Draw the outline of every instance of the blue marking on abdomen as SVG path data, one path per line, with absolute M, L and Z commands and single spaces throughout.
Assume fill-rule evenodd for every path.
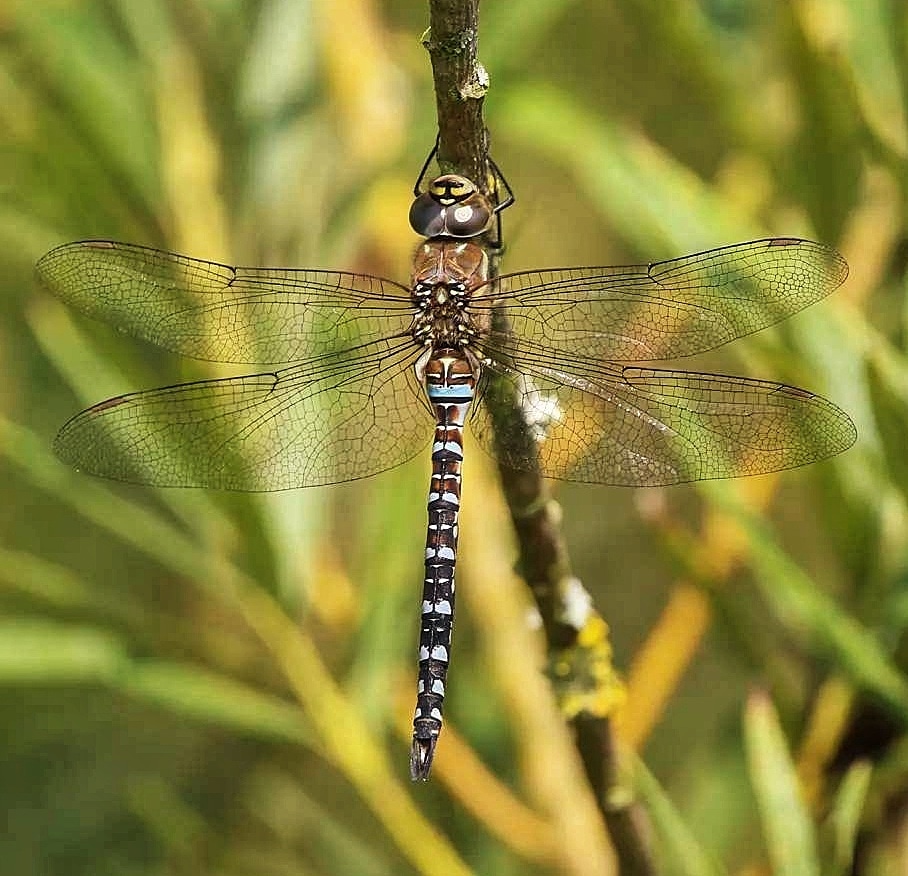
M 444 386 L 438 385 L 432 385 L 427 388 L 427 393 L 430 399 L 441 398 L 449 401 L 453 399 L 463 400 L 464 402 L 471 401 L 474 395 L 473 389 L 467 386 L 457 385 Z

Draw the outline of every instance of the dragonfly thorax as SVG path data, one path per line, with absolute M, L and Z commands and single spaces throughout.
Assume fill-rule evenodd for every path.
M 469 304 L 474 291 L 486 283 L 488 275 L 488 260 L 484 250 L 476 244 L 434 240 L 428 241 L 419 248 L 415 258 L 411 298 L 415 309 L 414 320 L 410 330 L 415 342 L 421 346 L 446 347 L 460 349 L 470 345 L 487 331 L 486 323 L 470 313 Z

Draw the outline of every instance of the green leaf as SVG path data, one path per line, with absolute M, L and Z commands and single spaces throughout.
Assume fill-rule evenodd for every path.
M 83 516 L 118 536 L 171 569 L 194 580 L 210 559 L 203 547 L 195 543 L 159 514 L 121 497 L 96 479 L 91 479 L 68 469 L 53 456 L 47 443 L 25 427 L 0 417 L 0 455 L 21 470 L 34 484 L 72 507 Z
M 908 375 L 902 361 L 877 355 L 869 359 L 866 367 L 867 383 L 874 416 L 892 482 L 901 492 L 908 500 L 908 456 L 905 452 L 905 437 L 908 433 Z
M 824 826 L 824 835 L 829 838 L 830 861 L 823 871 L 831 876 L 845 876 L 851 872 L 858 830 L 862 813 L 869 789 L 873 768 L 869 761 L 858 761 L 853 764 L 843 778 L 833 802 L 831 810 Z
M 646 806 L 652 825 L 660 840 L 660 856 L 665 868 L 665 873 L 681 876 L 719 876 L 726 872 L 700 844 L 683 821 L 682 817 L 663 789 L 641 761 L 637 760 L 634 767 L 634 779 L 635 787 Z
M 27 552 L 10 550 L 0 547 L 0 580 L 4 581 L 10 588 L 58 608 L 97 608 L 94 594 L 74 572 L 67 568 Z
M 759 692 L 750 696 L 745 715 L 745 732 L 749 769 L 763 823 L 763 831 L 774 876 L 820 876 L 814 832 L 809 813 L 801 798 L 798 781 L 774 707 L 766 694 Z
M 13 618 L 0 622 L 0 682 L 7 684 L 56 684 L 108 680 L 120 672 L 127 661 L 125 648 L 115 635 L 110 632 L 88 626 L 71 625 L 30 618 Z
M 725 198 L 682 163 L 636 131 L 613 124 L 580 104 L 574 97 L 547 84 L 529 83 L 509 90 L 499 104 L 500 122 L 510 140 L 567 168 L 573 175 L 579 188 L 619 232 L 639 250 L 655 257 L 699 250 L 715 245 L 716 241 L 744 240 L 760 236 L 760 230 L 749 217 L 736 213 Z
M 791 156 L 794 160 L 788 182 L 808 209 L 819 237 L 825 240 L 837 240 L 858 199 L 862 163 L 860 149 L 864 132 L 862 128 L 859 108 L 856 104 L 850 68 L 840 52 L 831 50 L 822 35 L 822 22 L 816 17 L 801 13 L 794 4 L 781 6 L 782 44 L 785 50 L 798 105 L 800 124 Z
M 890 659 L 871 631 L 841 609 L 795 562 L 781 547 L 766 522 L 751 512 L 737 499 L 734 485 L 715 483 L 703 484 L 701 490 L 727 513 L 734 516 L 747 533 L 750 545 L 750 556 L 758 584 L 779 619 L 822 656 L 834 658 L 842 671 L 858 686 L 876 696 L 902 719 L 908 719 L 908 681 Z
M 272 695 L 263 693 L 239 681 L 203 668 L 186 664 L 154 663 L 136 666 L 121 678 L 120 687 L 129 694 L 151 701 L 174 712 L 211 723 L 238 732 L 314 746 L 314 736 L 308 731 L 298 706 Z

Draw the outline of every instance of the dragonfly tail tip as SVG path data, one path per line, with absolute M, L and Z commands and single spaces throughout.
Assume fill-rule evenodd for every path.
M 437 740 L 437 736 L 431 736 L 427 738 L 418 737 L 414 735 L 410 759 L 410 773 L 412 781 L 428 781 Z

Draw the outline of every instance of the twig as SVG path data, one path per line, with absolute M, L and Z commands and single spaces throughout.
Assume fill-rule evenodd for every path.
M 586 773 L 607 824 L 624 876 L 652 876 L 655 871 L 643 812 L 634 801 L 609 717 L 623 692 L 612 667 L 607 625 L 593 608 L 590 598 L 572 572 L 560 528 L 561 508 L 550 498 L 539 470 L 517 472 L 499 466 L 503 488 L 519 541 L 519 570 L 529 585 L 543 620 L 552 669 L 553 682 L 562 711 L 575 728 L 575 739 Z M 442 171 L 462 174 L 487 191 L 489 183 L 489 137 L 482 118 L 482 105 L 489 79 L 477 58 L 478 0 L 429 0 L 431 28 L 423 39 L 432 60 L 439 126 L 438 159 Z M 506 435 L 510 446 L 521 442 L 527 458 L 535 456 L 535 441 L 520 408 L 512 383 L 506 380 L 492 380 L 485 398 L 498 437 Z M 490 275 L 497 276 L 498 252 L 490 252 Z
M 423 39 L 432 63 L 439 129 L 438 162 L 443 171 L 461 173 L 485 190 L 489 176 L 489 162 L 488 135 L 482 117 L 482 104 L 488 85 L 488 77 L 477 56 L 479 0 L 430 0 L 430 27 Z

